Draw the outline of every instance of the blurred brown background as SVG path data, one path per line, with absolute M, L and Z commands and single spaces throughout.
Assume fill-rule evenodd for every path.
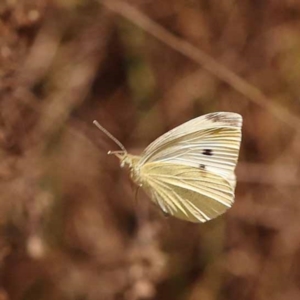
M 299 133 L 300 99 L 300 0 L 265 1 L 205 0 L 129 0 L 125 2 L 85 0 L 1 0 L 0 5 L 0 262 L 0 300 L 17 299 L 73 299 L 77 300 L 116 299 L 185 299 L 190 300 L 241 299 L 300 299 L 300 196 L 299 181 L 300 143 Z M 240 113 L 244 119 L 242 148 L 237 172 L 238 178 L 235 204 L 225 215 L 205 224 L 194 224 L 164 217 L 142 192 L 135 201 L 134 189 L 126 170 L 120 169 L 117 159 L 106 155 L 107 151 L 119 148 L 91 124 L 95 118 L 111 132 L 133 153 L 139 153 L 148 143 L 168 130 L 194 117 L 213 111 L 231 111 Z

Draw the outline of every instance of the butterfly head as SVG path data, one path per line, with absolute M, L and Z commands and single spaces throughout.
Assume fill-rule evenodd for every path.
M 110 151 L 109 150 L 108 155 L 115 155 L 118 159 L 119 157 L 120 162 L 120 166 L 122 167 L 126 166 L 130 169 L 131 169 L 136 165 L 140 158 L 137 156 L 131 155 L 126 152 L 128 151 Z
M 115 155 L 118 159 L 119 157 L 120 162 L 120 166 L 123 168 L 124 166 L 128 165 L 129 169 L 130 167 L 131 169 L 132 163 L 129 157 L 127 152 L 122 150 L 123 151 L 110 151 L 109 150 L 108 155 Z
M 128 153 L 123 144 L 108 131 L 95 120 L 96 121 L 93 121 L 94 125 L 105 134 L 118 145 L 121 149 L 122 150 L 114 151 L 109 151 L 108 154 L 111 155 L 115 155 L 120 161 L 120 166 L 122 167 L 126 166 L 129 168 L 132 179 L 138 184 L 141 184 L 140 179 L 140 168 L 138 162 L 140 161 L 140 157 L 128 154 Z

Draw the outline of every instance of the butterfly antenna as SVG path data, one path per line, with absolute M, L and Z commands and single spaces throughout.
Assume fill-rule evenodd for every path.
M 121 149 L 123 151 L 127 154 L 127 151 L 122 143 L 116 138 L 107 130 L 102 126 L 100 125 L 98 121 L 94 120 L 93 123 L 95 126 L 105 134 L 118 145 Z M 110 151 L 107 153 L 111 153 Z

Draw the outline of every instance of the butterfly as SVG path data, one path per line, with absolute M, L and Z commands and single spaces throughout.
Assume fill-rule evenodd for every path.
M 127 166 L 130 171 L 131 178 L 138 186 L 143 188 L 154 203 L 160 207 L 164 214 L 173 216 L 183 220 L 194 222 L 205 222 L 219 216 L 233 205 L 235 194 L 236 178 L 234 172 L 238 158 L 241 140 L 242 117 L 238 113 L 224 112 L 214 112 L 193 119 L 165 133 L 150 144 L 140 156 L 131 155 L 118 140 L 96 121 L 92 122 L 120 147 L 121 151 L 109 151 L 108 154 L 112 154 L 119 158 L 121 167 Z

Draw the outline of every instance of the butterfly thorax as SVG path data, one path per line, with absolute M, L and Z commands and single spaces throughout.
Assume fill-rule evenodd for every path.
M 123 167 L 127 167 L 129 168 L 131 177 L 136 184 L 141 185 L 142 183 L 140 175 L 140 169 L 139 165 L 140 157 L 123 152 L 112 152 L 112 154 L 116 155 L 120 160 L 120 165 L 123 169 Z

